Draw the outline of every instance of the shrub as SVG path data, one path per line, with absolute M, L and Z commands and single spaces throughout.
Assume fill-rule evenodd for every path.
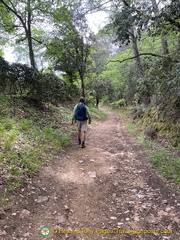
M 11 65 L 7 62 L 0 56 L 0 91 L 7 94 L 19 96 L 28 96 L 34 99 L 47 102 L 56 103 L 61 102 L 65 100 L 67 95 L 67 87 L 65 82 L 53 73 L 41 73 L 34 69 L 24 64 L 16 63 L 11 64 Z
M 115 107 L 118 107 L 125 106 L 125 102 L 126 102 L 124 98 L 123 98 L 119 100 L 110 104 L 111 105 Z

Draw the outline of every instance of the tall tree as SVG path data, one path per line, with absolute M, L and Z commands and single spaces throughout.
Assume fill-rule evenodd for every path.
M 135 62 L 139 75 L 139 76 L 143 77 L 144 74 L 138 47 L 137 42 L 139 36 L 137 35 L 139 34 L 135 34 L 135 28 L 137 28 L 136 24 L 137 14 L 136 8 L 132 6 L 132 8 L 130 5 L 128 1 L 123 0 L 124 6 L 120 7 L 122 8 L 118 10 L 119 9 L 116 10 L 112 17 L 112 23 L 115 30 L 117 36 L 116 38 L 116 42 L 120 42 L 122 44 L 127 44 L 131 43 L 132 44 Z M 139 28 L 138 31 L 140 31 Z
M 111 42 L 115 39 L 111 37 L 111 35 L 104 34 L 100 32 L 96 35 L 96 37 L 95 42 L 93 47 L 94 51 L 92 52 L 91 56 L 94 62 L 94 67 L 93 69 L 94 71 L 97 75 L 101 74 L 105 69 L 106 71 L 106 65 L 109 59 L 109 57 L 113 55 L 117 50 L 117 46 Z
M 111 100 L 113 96 L 114 92 L 114 88 L 115 90 L 113 83 L 109 80 L 105 80 L 101 77 L 100 76 L 98 77 L 93 79 L 91 83 L 92 92 L 95 97 L 96 103 L 96 107 L 98 108 L 100 101 L 103 97 L 104 96 L 108 96 L 108 100 Z
M 53 61 L 54 67 L 55 70 L 59 70 L 65 72 L 69 77 L 71 84 L 74 80 L 73 78 L 77 79 L 76 73 L 78 73 L 79 77 L 81 81 L 81 95 L 85 97 L 85 84 L 84 82 L 87 71 L 88 62 L 91 48 L 91 44 L 85 43 L 84 38 L 80 36 L 76 30 L 74 30 L 74 34 L 70 34 L 62 39 L 57 37 L 50 43 L 48 47 L 47 54 Z
M 163 36 L 161 36 L 161 42 L 164 56 L 165 55 L 169 53 L 168 47 L 168 44 L 166 40 L 165 40 Z M 159 14 L 160 13 L 157 2 L 155 1 L 157 0 L 151 0 L 154 13 L 157 14 Z
M 86 22 L 85 16 L 83 12 L 85 10 L 81 6 L 82 0 L 77 0 L 76 2 L 70 5 L 61 7 L 58 14 L 54 14 L 54 18 L 53 22 L 55 23 L 55 30 L 53 39 L 48 46 L 47 54 L 52 58 L 55 65 L 55 69 L 57 69 L 67 73 L 72 83 L 73 77 L 77 77 L 77 72 L 81 82 L 81 95 L 85 97 L 85 78 L 88 70 L 90 51 L 91 53 L 91 45 L 93 44 L 94 38 L 93 34 L 89 31 L 88 26 Z M 63 17 L 65 20 L 62 25 L 62 15 L 62 11 L 63 13 Z
M 52 0 L 47 1 L 37 0 L 0 0 L 0 9 L 6 8 L 5 9 L 14 16 L 14 21 L 9 28 L 13 29 L 16 33 L 16 37 L 19 36 L 16 39 L 16 42 L 21 42 L 27 40 L 27 41 L 30 63 L 33 68 L 36 68 L 36 63 L 34 54 L 33 43 L 36 42 L 40 43 L 40 41 L 33 36 L 32 32 L 32 28 L 39 23 L 42 25 L 45 20 L 44 15 L 44 14 L 48 12 L 52 5 L 54 1 Z

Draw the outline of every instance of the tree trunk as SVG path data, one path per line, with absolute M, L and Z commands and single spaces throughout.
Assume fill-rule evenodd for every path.
M 167 41 L 162 37 L 161 36 L 161 41 L 163 53 L 165 55 L 169 54 L 168 45 Z
M 132 26 L 130 30 L 132 37 L 132 44 L 134 55 L 134 56 L 138 56 L 135 58 L 136 67 L 137 65 L 138 72 L 141 78 L 142 77 L 144 76 L 143 68 L 141 63 L 141 59 L 139 55 L 139 50 L 137 45 L 137 41 L 134 35 L 134 31 Z
M 34 55 L 32 40 L 31 31 L 31 11 L 30 0 L 28 0 L 28 15 L 27 24 L 26 35 L 28 40 L 28 44 L 29 52 L 30 63 L 33 68 L 36 68 L 35 60 Z
M 82 73 L 80 72 L 79 72 L 81 83 L 81 96 L 84 97 L 85 97 L 85 91 L 84 78 Z
M 29 56 L 31 66 L 34 68 L 36 68 L 36 65 L 34 56 L 33 45 L 32 47 L 33 44 L 32 43 L 31 30 L 28 29 L 26 33 L 26 34 L 28 41 Z
M 33 48 L 32 44 L 31 27 L 31 0 L 28 0 L 27 5 L 27 9 L 28 15 L 27 19 L 25 18 L 24 20 L 23 18 L 20 14 L 15 8 L 16 7 L 12 7 L 5 2 L 6 1 L 1 1 L 1 3 L 5 6 L 7 10 L 13 13 L 20 21 L 24 29 L 28 43 L 29 54 L 30 62 L 31 65 L 34 69 L 36 66 L 35 61 Z M 25 15 L 26 17 L 26 14 Z
M 96 106 L 98 109 L 99 101 L 99 96 L 97 94 L 96 99 Z
M 163 35 L 161 38 L 161 43 L 164 56 L 165 55 L 169 54 L 168 45 L 167 41 L 163 38 Z M 157 14 L 155 13 L 159 13 L 159 10 L 156 0 L 151 0 L 154 13 Z

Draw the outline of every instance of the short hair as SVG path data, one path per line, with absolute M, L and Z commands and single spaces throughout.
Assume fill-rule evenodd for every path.
M 86 98 L 82 97 L 80 98 L 80 102 L 85 103 L 85 99 Z

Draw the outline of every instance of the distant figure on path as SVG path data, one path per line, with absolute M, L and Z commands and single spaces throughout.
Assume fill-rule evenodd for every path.
M 74 122 L 74 119 L 77 124 L 78 130 L 78 142 L 80 146 L 81 144 L 81 148 L 85 148 L 86 147 L 85 143 L 86 139 L 86 133 L 88 128 L 87 121 L 88 120 L 89 120 L 89 124 L 91 124 L 91 114 L 88 107 L 85 104 L 85 98 L 83 97 L 81 97 L 79 102 L 81 102 L 75 106 L 74 109 L 72 116 L 72 126 Z

